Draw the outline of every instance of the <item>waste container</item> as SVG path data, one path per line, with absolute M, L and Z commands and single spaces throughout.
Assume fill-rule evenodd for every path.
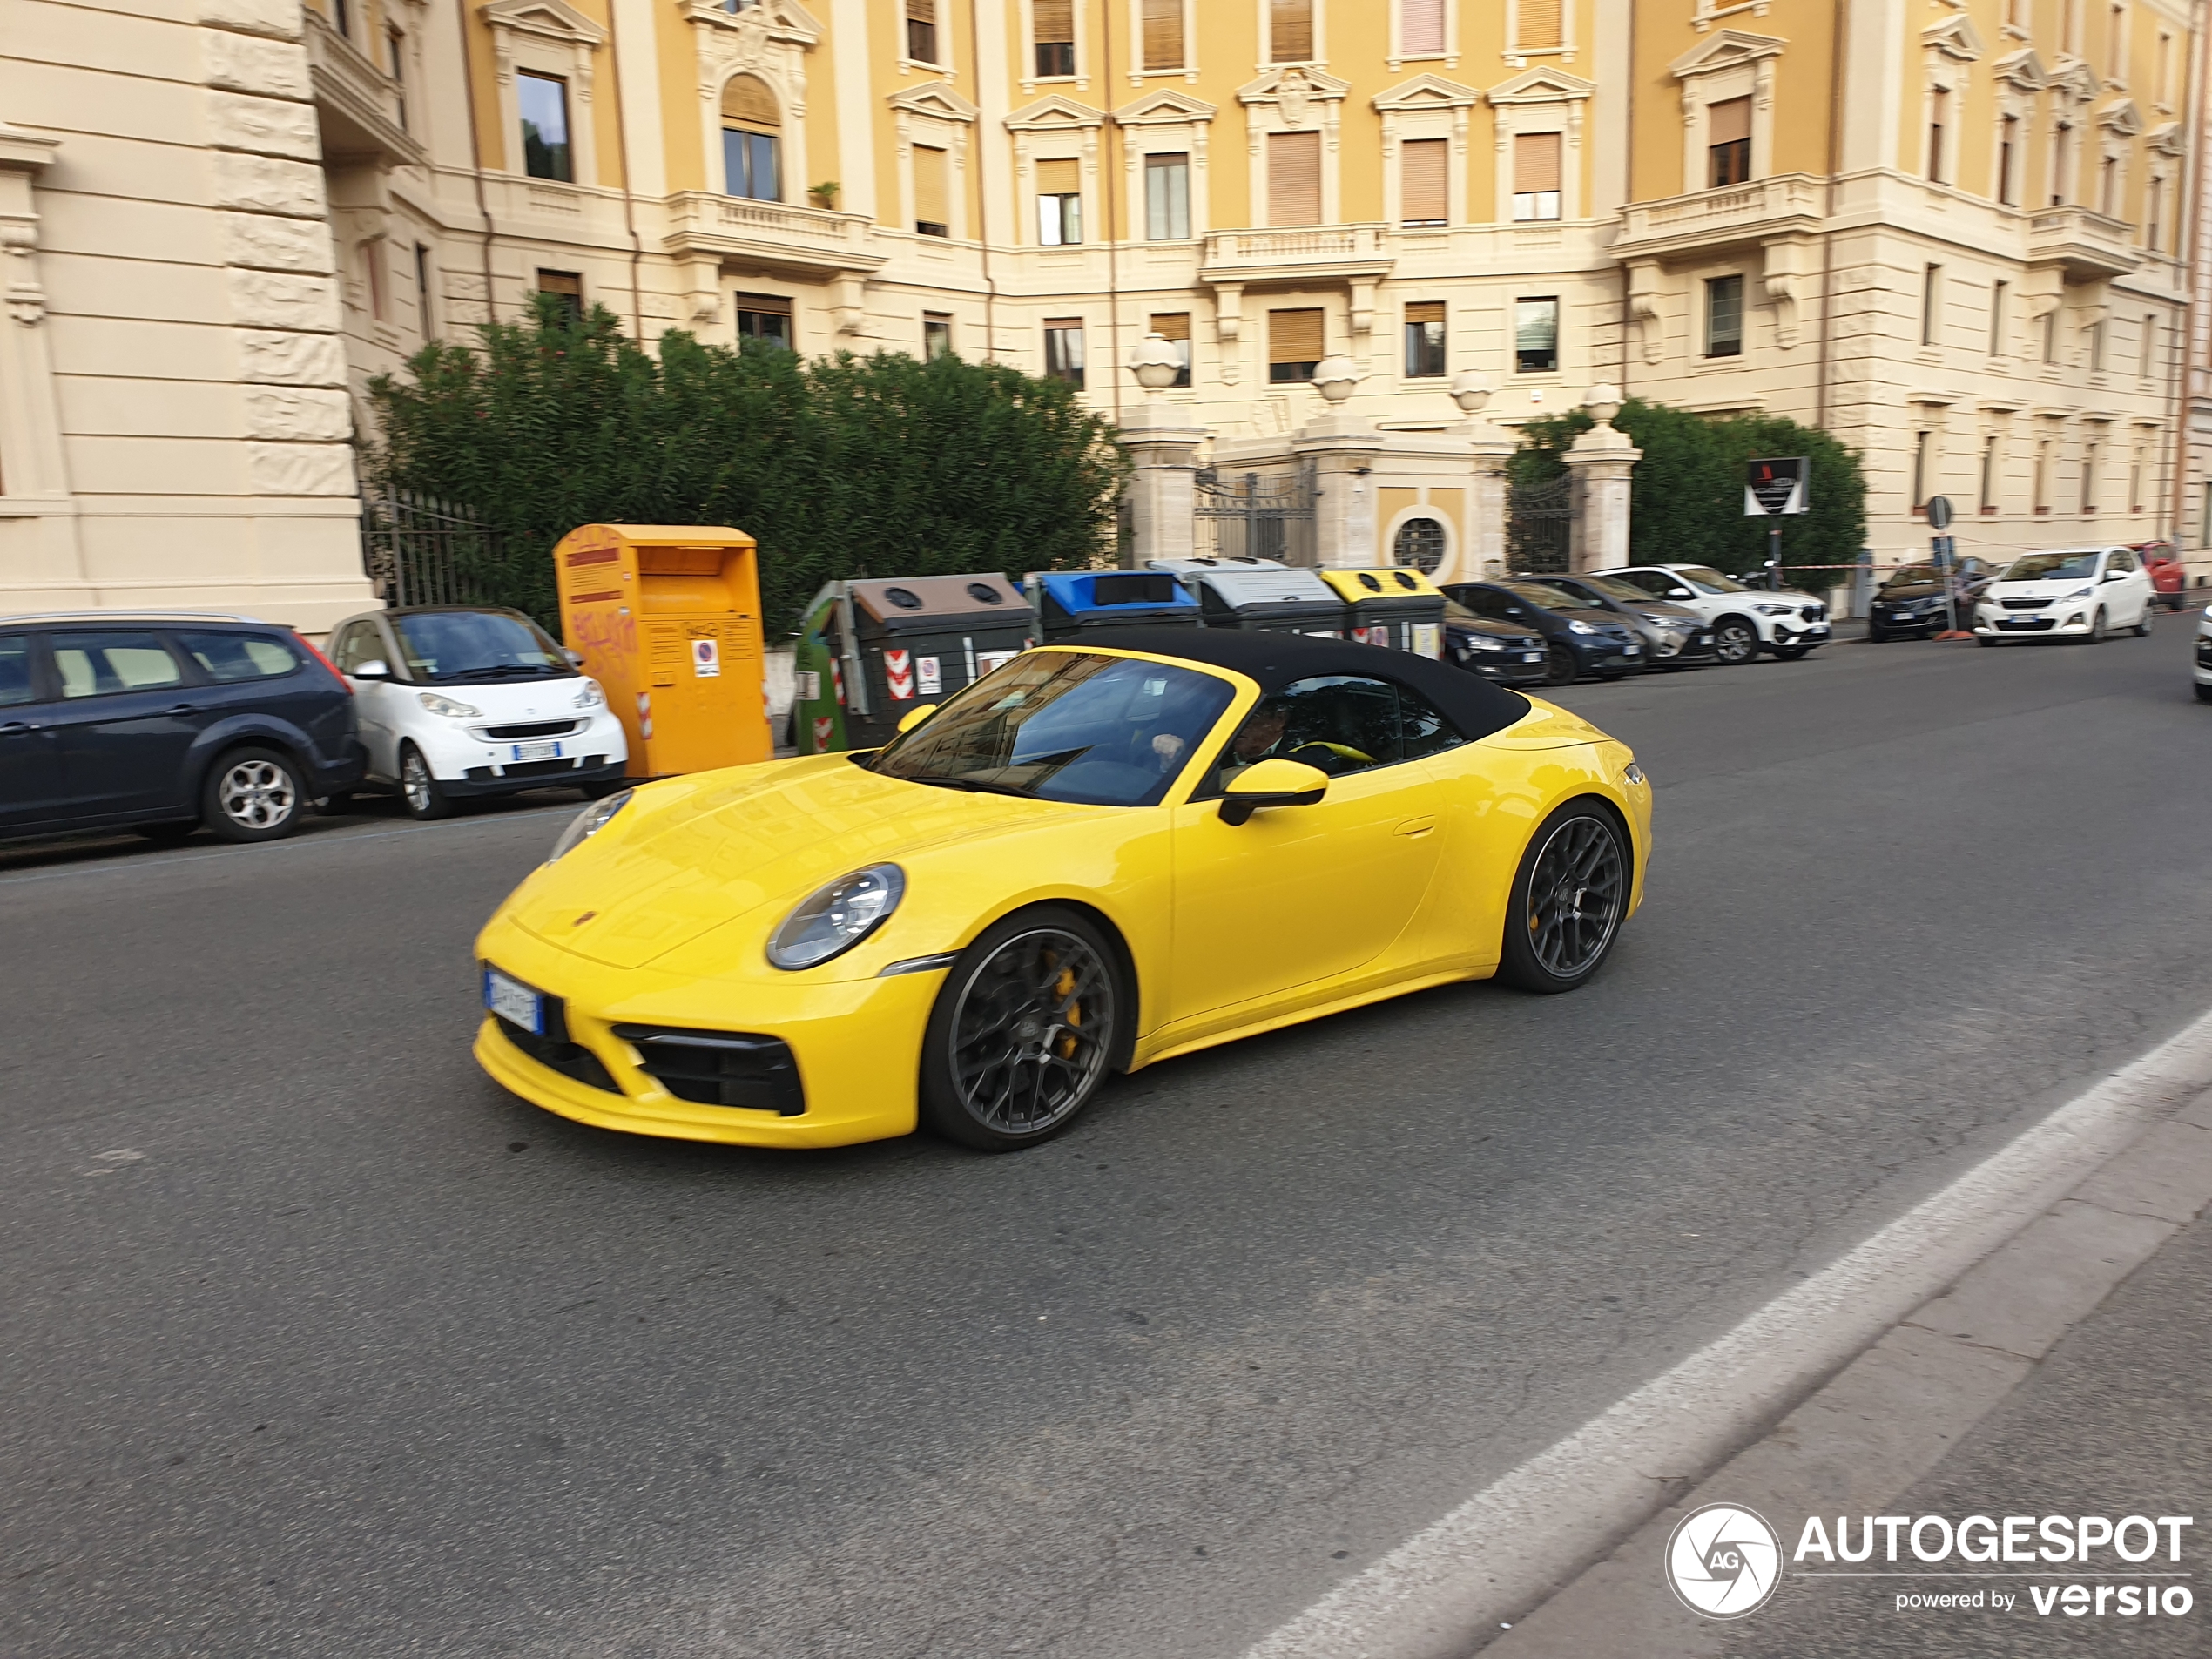
M 1406 566 L 1372 569 L 1331 569 L 1318 573 L 1342 600 L 1347 637 L 1433 658 L 1441 657 L 1447 597 L 1421 571 Z
M 1116 571 L 1054 571 L 1032 574 L 1027 584 L 1048 643 L 1085 641 L 1110 644 L 1100 636 L 1127 627 L 1198 626 L 1202 620 L 1199 603 L 1181 581 L 1165 572 Z
M 1153 562 L 1147 568 L 1174 572 L 1197 591 L 1203 620 L 1207 626 L 1340 637 L 1344 625 L 1344 603 L 1316 571 L 1262 558 L 1197 559 Z
M 879 747 L 895 734 L 899 720 L 918 705 L 942 701 L 1036 643 L 1036 622 L 1024 597 L 999 573 L 860 579 L 829 583 L 808 604 L 795 661 L 793 744 L 801 754 Z
M 630 777 L 646 778 L 706 770 L 772 759 L 773 749 L 765 698 L 764 645 L 754 538 L 732 527 L 592 525 L 574 529 L 556 546 L 554 556 L 564 641 L 602 685 L 628 737 Z

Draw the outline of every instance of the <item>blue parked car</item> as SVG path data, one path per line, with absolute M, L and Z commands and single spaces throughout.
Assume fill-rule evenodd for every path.
M 222 613 L 73 612 L 0 617 L 0 838 L 96 828 L 131 828 L 158 840 L 182 840 L 201 826 L 231 841 L 264 841 L 293 833 L 312 803 L 361 780 L 366 766 L 350 688 L 317 651 L 287 627 Z

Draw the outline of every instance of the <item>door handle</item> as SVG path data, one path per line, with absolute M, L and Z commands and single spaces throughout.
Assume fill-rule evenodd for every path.
M 0 735 L 10 735 L 20 733 L 34 733 L 42 729 L 34 723 L 17 721 L 0 724 Z
M 1438 817 L 1433 814 L 1404 820 L 1396 826 L 1395 833 L 1403 836 L 1416 838 L 1427 834 L 1435 828 L 1439 821 Z
M 196 705 L 187 703 L 179 703 L 163 711 L 167 715 L 181 715 L 197 712 Z

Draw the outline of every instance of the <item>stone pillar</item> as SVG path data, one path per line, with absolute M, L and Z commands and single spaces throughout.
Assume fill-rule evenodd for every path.
M 1168 404 L 1160 395 L 1178 376 L 1183 361 L 1172 344 L 1157 333 L 1147 334 L 1131 351 L 1127 365 L 1144 391 L 1143 401 L 1116 435 L 1135 468 L 1123 493 L 1130 520 L 1131 563 L 1141 570 L 1151 560 L 1189 559 L 1195 553 L 1195 450 L 1212 435 L 1208 428 L 1190 425 L 1177 407 Z
M 1631 476 L 1641 454 L 1628 437 L 1610 424 L 1622 401 L 1618 388 L 1602 382 L 1591 388 L 1583 402 L 1596 423 L 1576 439 L 1562 459 L 1575 482 L 1570 499 L 1569 569 L 1575 572 L 1604 569 L 1629 563 Z
M 1327 411 L 1299 429 L 1290 444 L 1294 455 L 1314 468 L 1317 489 L 1315 537 L 1316 563 L 1326 568 L 1371 567 L 1380 564 L 1375 494 L 1370 482 L 1374 463 L 1384 445 L 1383 435 L 1365 419 L 1351 414 L 1342 407 L 1361 377 L 1358 366 L 1347 357 L 1332 356 L 1317 367 L 1313 384 L 1327 401 Z
M 1452 398 L 1467 418 L 1450 429 L 1467 441 L 1473 455 L 1472 479 L 1467 508 L 1466 540 L 1458 565 L 1440 578 L 1463 581 L 1494 579 L 1506 574 L 1507 521 L 1509 510 L 1508 462 L 1516 447 L 1512 434 L 1487 419 L 1484 410 L 1494 389 L 1487 375 L 1471 368 L 1453 376 Z

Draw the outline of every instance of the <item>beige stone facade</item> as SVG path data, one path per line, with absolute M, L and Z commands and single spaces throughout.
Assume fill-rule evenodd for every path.
M 1871 543 L 1885 563 L 1925 546 L 1918 501 L 1948 494 L 1967 552 L 2096 539 L 2204 535 L 2199 460 L 2182 442 L 2203 40 L 2183 0 L 172 0 L 125 12 L 49 0 L 0 0 L 0 222 L 44 320 L 12 325 L 0 413 L 0 602 L 224 598 L 311 623 L 357 597 L 343 396 L 429 337 L 518 315 L 539 288 L 604 304 L 636 332 L 781 337 L 800 351 L 945 349 L 1082 377 L 1102 411 L 1134 416 L 1139 392 L 1120 366 L 1150 328 L 1189 341 L 1190 385 L 1163 393 L 1169 415 L 1232 455 L 1321 413 L 1298 364 L 1341 353 L 1364 374 L 1343 415 L 1452 444 L 1453 376 L 1479 370 L 1496 389 L 1486 415 L 1506 426 L 1574 406 L 1594 381 L 1700 410 L 1764 410 L 1827 426 L 1868 458 Z M 1379 553 L 1409 516 L 1445 522 L 1456 568 L 1473 568 L 1469 491 L 1377 499 Z M 2195 395 L 2212 457 L 2212 381 Z

